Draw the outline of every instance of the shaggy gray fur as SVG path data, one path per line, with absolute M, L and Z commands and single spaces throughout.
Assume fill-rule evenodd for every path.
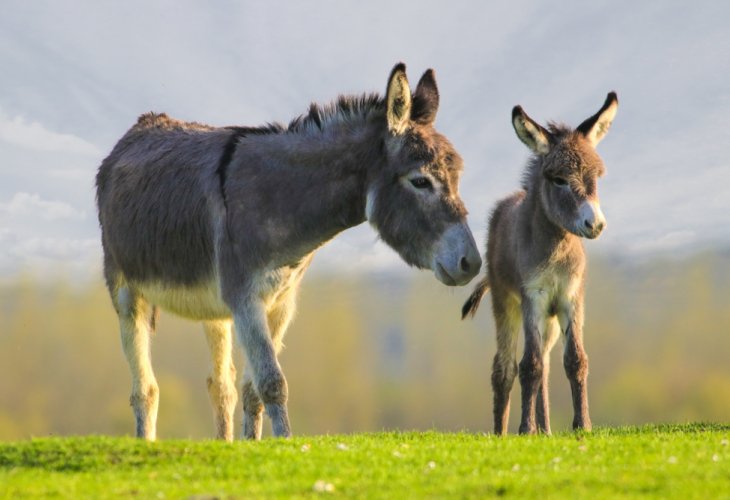
M 312 105 L 308 113 L 285 126 L 274 124 L 259 128 L 210 126 L 179 121 L 162 114 L 146 113 L 121 139 L 101 165 L 97 176 L 97 197 L 104 252 L 104 273 L 120 322 L 123 345 L 133 378 L 132 403 L 137 421 L 137 436 L 155 440 L 158 388 L 150 360 L 149 342 L 155 306 L 204 323 L 215 366 L 208 383 L 219 437 L 231 439 L 230 421 L 235 403 L 235 373 L 230 356 L 231 327 L 235 331 L 247 357 L 243 388 L 245 437 L 260 438 L 262 410 L 271 417 L 275 436 L 291 435 L 286 405 L 288 388 L 277 359 L 285 331 L 292 316 L 298 286 L 315 250 L 341 231 L 368 220 L 382 238 L 412 266 L 432 269 L 438 279 L 449 285 L 463 285 L 478 273 L 482 262 L 465 218 L 466 211 L 457 191 L 463 161 L 446 138 L 432 128 L 440 98 L 432 70 L 426 72 L 412 95 L 402 63 L 391 72 L 385 99 L 374 95 L 341 98 L 329 106 Z
M 511 390 L 518 372 L 522 391 L 522 411 L 520 433 L 550 432 L 548 393 L 549 354 L 561 331 L 565 341 L 564 366 L 571 385 L 574 410 L 573 428 L 591 429 L 587 396 L 588 359 L 583 346 L 583 305 L 586 262 L 581 237 L 596 238 L 606 225 L 598 202 L 597 179 L 604 173 L 604 166 L 594 148 L 608 130 L 615 114 L 618 102 L 615 93 L 609 93 L 603 108 L 574 131 L 566 126 L 552 124 L 544 128 L 529 118 L 519 106 L 513 109 L 513 125 L 520 139 L 535 153 L 525 171 L 522 190 L 498 202 L 490 217 L 487 250 L 487 275 L 478 285 L 462 309 L 462 317 L 474 314 L 483 295 L 491 288 L 493 312 L 497 330 L 497 352 L 493 362 L 492 384 L 494 392 L 494 429 L 497 434 L 506 434 Z M 518 367 L 516 360 L 517 340 L 520 329 L 524 329 L 526 350 Z

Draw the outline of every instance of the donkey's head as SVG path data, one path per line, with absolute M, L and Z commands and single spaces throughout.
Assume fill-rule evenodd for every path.
M 618 105 L 617 94 L 610 92 L 600 110 L 572 131 L 568 127 L 551 124 L 546 129 L 534 121 L 517 105 L 512 111 L 512 122 L 518 136 L 537 156 L 533 165 L 536 170 L 530 173 L 535 179 L 528 189 L 536 189 L 546 214 L 553 223 L 576 235 L 592 239 L 597 237 L 606 226 L 606 221 L 599 204 L 597 180 L 605 171 L 603 163 L 594 148 L 605 136 L 615 116 Z
M 465 285 L 477 274 L 481 266 L 481 258 L 466 220 L 467 212 L 458 192 L 458 181 L 464 163 L 449 141 L 435 130 L 433 126 L 439 103 L 439 96 L 433 70 L 425 71 L 412 95 L 406 75 L 405 64 L 395 65 L 388 82 L 386 100 L 386 126 L 383 133 L 383 163 L 368 179 L 366 213 L 368 220 L 387 244 L 396 250 L 408 264 L 432 270 L 440 281 L 448 285 Z

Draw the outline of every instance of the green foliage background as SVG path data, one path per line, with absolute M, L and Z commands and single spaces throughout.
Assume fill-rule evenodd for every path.
M 491 431 L 491 392 L 489 377 L 495 341 L 488 299 L 484 301 L 475 321 L 459 321 L 459 309 L 472 288 L 450 289 L 437 283 L 430 274 L 414 272 L 396 276 L 308 276 L 303 284 L 298 314 L 285 340 L 287 346 L 281 360 L 289 382 L 291 423 L 296 434 L 348 433 L 392 429 Z M 679 259 L 631 262 L 596 256 L 591 259 L 587 289 L 586 345 L 591 362 L 589 389 L 592 418 L 596 425 L 640 424 L 649 422 L 730 421 L 730 253 L 715 252 Z M 70 279 L 48 283 L 38 278 L 26 277 L 0 285 L 0 439 L 21 439 L 29 436 L 102 433 L 116 435 L 133 434 L 133 418 L 128 402 L 130 378 L 120 346 L 116 318 L 102 283 L 79 286 Z M 161 392 L 159 434 L 161 438 L 212 437 L 213 427 L 205 382 L 210 363 L 201 326 L 163 313 L 153 345 L 153 358 Z M 555 348 L 551 378 L 553 430 L 567 429 L 571 418 L 569 388 L 562 369 L 561 348 Z M 242 374 L 241 353 L 236 364 Z M 512 412 L 514 430 L 518 411 Z M 517 401 L 517 383 L 512 404 Z

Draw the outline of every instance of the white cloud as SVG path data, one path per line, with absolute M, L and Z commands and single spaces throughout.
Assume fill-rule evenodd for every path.
M 99 279 L 101 275 L 101 246 L 99 240 L 95 238 L 41 237 L 34 236 L 25 238 L 11 231 L 0 229 L 0 242 L 2 246 L 0 253 L 0 277 L 16 276 L 20 273 L 30 272 L 34 275 L 48 279 L 73 276 L 75 281 L 82 282 Z
M 17 257 L 23 257 L 31 259 L 46 259 L 72 261 L 80 257 L 96 256 L 100 247 L 100 242 L 96 239 L 80 239 L 48 237 L 32 237 L 16 243 L 10 250 L 10 254 Z
M 21 116 L 9 117 L 0 111 L 0 140 L 12 144 L 35 150 L 51 152 L 62 152 L 93 156 L 98 156 L 102 153 L 96 146 L 85 140 L 74 135 L 55 132 L 47 129 L 39 122 L 30 122 Z
M 64 219 L 81 219 L 85 218 L 85 213 L 64 202 L 42 200 L 38 194 L 32 194 L 20 192 L 15 194 L 9 202 L 5 203 L 0 202 L 0 215 L 4 214 L 12 216 L 29 215 L 39 215 L 42 219 L 52 221 Z

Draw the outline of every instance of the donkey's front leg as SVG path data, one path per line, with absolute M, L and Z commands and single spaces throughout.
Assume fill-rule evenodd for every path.
M 243 406 L 243 439 L 257 440 L 261 439 L 263 420 L 262 416 L 264 407 L 253 384 L 253 378 L 249 365 L 247 365 L 244 375 L 244 379 L 242 392 Z
M 542 341 L 539 327 L 543 322 L 538 313 L 538 303 L 527 294 L 523 294 L 522 303 L 523 323 L 525 335 L 524 355 L 519 365 L 519 376 L 521 385 L 522 405 L 522 412 L 519 434 L 533 434 L 537 433 L 536 420 L 536 409 L 537 395 L 543 379 L 543 368 Z
M 239 340 L 245 351 L 248 369 L 251 375 L 252 385 L 271 420 L 273 435 L 277 437 L 290 437 L 291 433 L 286 403 L 288 395 L 287 383 L 276 357 L 276 352 L 268 328 L 265 308 L 262 302 L 258 300 L 248 300 L 239 306 L 234 314 L 235 327 Z M 247 401 L 244 393 L 244 406 Z
M 583 304 L 581 299 L 572 304 L 560 315 L 561 325 L 565 332 L 564 367 L 571 386 L 572 397 L 574 410 L 573 429 L 591 430 L 592 426 L 589 414 L 587 392 L 588 358 L 583 345 Z

